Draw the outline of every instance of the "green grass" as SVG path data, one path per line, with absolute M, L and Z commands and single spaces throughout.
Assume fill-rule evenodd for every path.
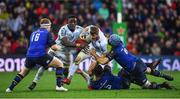
M 83 78 L 76 74 L 70 86 L 64 86 L 70 90 L 67 92 L 56 92 L 55 89 L 55 76 L 54 72 L 48 72 L 46 71 L 44 75 L 38 84 L 35 90 L 33 91 L 29 91 L 27 87 L 31 82 L 35 75 L 36 71 L 32 71 L 14 90 L 13 93 L 5 93 L 5 90 L 9 85 L 14 77 L 17 73 L 18 72 L 6 73 L 0 73 L 0 98 L 62 98 L 60 97 L 67 98 L 122 98 L 120 97 L 127 98 L 133 97 L 150 98 L 180 98 L 180 76 L 179 78 L 180 72 L 165 72 L 172 75 L 175 79 L 174 81 L 170 82 L 170 83 L 174 85 L 177 89 L 169 90 L 162 89 L 160 90 L 143 90 L 139 87 L 133 84 L 130 90 L 107 90 L 91 91 L 87 90 L 87 87 L 85 82 Z M 165 80 L 164 79 L 148 76 L 148 78 L 152 81 L 162 82 Z

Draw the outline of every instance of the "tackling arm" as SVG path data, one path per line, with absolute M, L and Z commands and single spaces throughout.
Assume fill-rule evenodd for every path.
M 76 47 L 76 44 L 73 43 L 69 41 L 67 37 L 63 37 L 62 39 L 62 43 L 64 46 L 71 47 Z
M 102 56 L 97 55 L 95 49 L 91 49 L 90 54 L 96 58 L 97 62 L 101 64 L 105 64 L 109 62 L 110 61 L 108 57 Z

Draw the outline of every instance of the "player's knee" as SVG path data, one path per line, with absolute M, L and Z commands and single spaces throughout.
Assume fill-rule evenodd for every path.
M 29 73 L 29 69 L 25 67 L 19 72 L 21 73 L 18 73 L 24 77 Z
M 63 63 L 59 60 L 58 61 L 58 67 L 64 67 Z

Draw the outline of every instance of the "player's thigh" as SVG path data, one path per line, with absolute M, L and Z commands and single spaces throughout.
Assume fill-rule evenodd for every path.
M 135 82 L 137 82 L 135 83 L 141 86 L 147 81 L 147 78 L 145 74 L 145 66 L 143 65 L 146 65 L 142 62 L 140 61 L 138 62 L 137 62 L 134 70 L 132 74 L 133 77 Z
M 26 57 L 25 63 L 25 67 L 29 69 L 32 69 L 35 65 L 36 67 L 36 60 L 39 58 L 30 57 Z
M 29 73 L 30 69 L 26 67 L 23 67 L 19 73 L 20 74 L 24 77 Z
M 91 76 L 92 72 L 97 65 L 97 61 L 95 60 L 91 60 L 91 63 L 88 70 L 88 74 L 90 74 Z
M 81 53 L 80 51 L 75 59 L 75 63 L 77 64 L 81 64 L 79 63 L 83 61 L 83 60 L 89 58 L 87 57 L 91 57 L 91 56 L 81 51 Z
M 48 67 L 58 67 L 56 68 L 60 67 L 64 67 L 62 61 L 57 58 L 58 57 L 53 57 L 52 61 L 48 64 Z
M 69 67 L 71 63 L 71 61 L 70 52 L 60 52 L 62 53 L 57 53 L 56 57 L 62 61 L 64 65 L 64 67 L 69 68 Z
M 42 56 L 37 59 L 36 62 L 37 64 L 42 66 L 46 68 L 50 66 L 52 64 L 55 66 L 53 67 L 57 67 L 57 64 L 58 66 L 61 65 L 59 61 L 59 65 L 57 61 L 59 60 L 58 59 L 51 55 L 47 54 L 46 54 Z M 55 58 L 55 59 L 54 60 L 54 58 Z

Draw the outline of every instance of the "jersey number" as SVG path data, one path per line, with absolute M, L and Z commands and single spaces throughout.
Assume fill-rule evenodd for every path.
M 120 50 L 125 52 L 125 54 L 128 54 L 128 52 L 126 48 L 124 48 Z
M 38 33 L 34 34 L 33 33 L 32 40 L 33 41 L 38 41 L 40 36 L 40 34 Z

